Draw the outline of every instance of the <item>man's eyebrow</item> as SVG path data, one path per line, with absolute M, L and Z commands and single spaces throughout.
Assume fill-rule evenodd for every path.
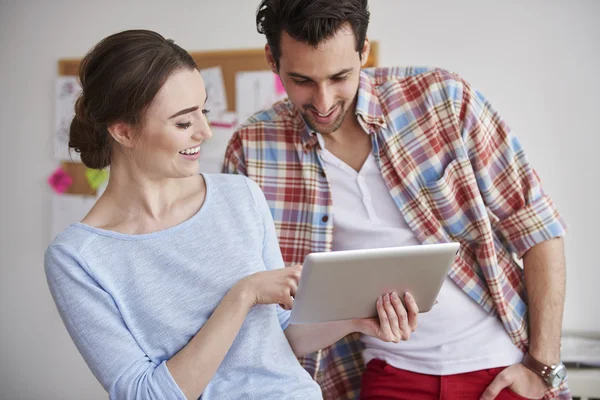
M 298 73 L 292 72 L 288 73 L 288 76 L 293 77 L 294 77 L 306 80 L 312 80 L 311 78 Z
M 353 71 L 354 68 L 346 68 L 337 73 L 333 75 L 329 76 L 329 78 L 333 78 L 348 74 L 348 73 Z
M 346 74 L 353 71 L 354 68 L 346 68 L 332 75 L 328 76 L 328 79 L 336 78 Z M 300 79 L 313 81 L 315 80 L 310 77 L 294 72 L 291 72 L 287 74 L 288 76 L 293 77 L 300 78 Z

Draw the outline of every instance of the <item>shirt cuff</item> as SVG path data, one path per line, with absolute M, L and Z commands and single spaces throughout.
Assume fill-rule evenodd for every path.
M 543 196 L 498 223 L 496 228 L 506 240 L 511 251 L 515 253 L 520 259 L 531 247 L 550 239 L 565 236 L 567 229 L 566 225 L 549 196 L 543 194 Z
M 162 389 L 163 394 L 168 395 L 165 397 L 177 400 L 187 400 L 185 395 L 175 381 L 167 367 L 165 360 L 155 369 L 153 378 L 156 380 L 158 387 Z

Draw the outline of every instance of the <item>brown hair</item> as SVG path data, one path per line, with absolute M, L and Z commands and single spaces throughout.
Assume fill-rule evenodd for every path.
M 69 147 L 80 153 L 82 162 L 89 168 L 100 169 L 110 166 L 112 138 L 106 128 L 112 123 L 122 121 L 137 127 L 143 120 L 145 112 L 160 89 L 174 71 L 181 68 L 190 69 L 197 69 L 194 60 L 184 49 L 154 32 L 146 30 L 128 30 L 108 36 L 91 49 L 82 60 L 79 69 L 79 78 L 82 90 L 75 104 L 75 116 L 71 122 L 69 134 Z
M 331 38 L 346 23 L 350 24 L 356 40 L 356 50 L 360 55 L 364 46 L 370 15 L 368 8 L 368 0 L 262 0 L 258 8 L 256 16 L 256 24 L 258 32 L 265 35 L 269 46 L 278 68 L 281 55 L 280 39 L 283 30 L 296 40 L 317 47 L 320 43 Z

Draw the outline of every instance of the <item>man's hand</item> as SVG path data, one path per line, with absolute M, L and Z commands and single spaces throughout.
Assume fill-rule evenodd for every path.
M 374 337 L 386 342 L 393 342 L 397 343 L 401 340 L 408 340 L 417 327 L 418 313 L 418 307 L 413 297 L 407 292 L 404 297 L 406 306 L 406 309 L 397 294 L 395 293 L 385 295 L 378 298 L 377 303 L 378 318 L 368 318 L 356 320 L 358 331 L 366 335 Z
M 492 383 L 488 387 L 482 395 L 481 400 L 493 400 L 505 387 L 523 397 L 530 399 L 541 399 L 548 387 L 541 377 L 520 363 L 508 367 L 498 374 Z

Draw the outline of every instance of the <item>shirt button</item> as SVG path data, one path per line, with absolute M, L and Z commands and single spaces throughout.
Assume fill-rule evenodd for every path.
M 322 177 L 326 177 L 326 175 L 325 171 L 322 170 L 320 173 L 320 174 Z
M 328 222 L 329 219 L 327 215 L 326 215 L 322 217 L 322 222 L 324 222 L 324 223 Z

